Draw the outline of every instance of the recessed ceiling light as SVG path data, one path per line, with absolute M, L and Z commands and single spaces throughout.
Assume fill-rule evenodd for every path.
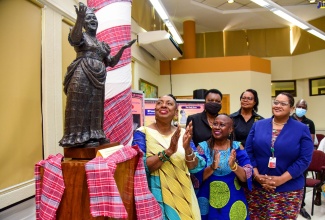
M 234 3 L 234 0 L 228 0 L 228 3 Z

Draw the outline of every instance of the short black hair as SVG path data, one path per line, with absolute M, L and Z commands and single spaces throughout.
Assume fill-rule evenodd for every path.
M 205 91 L 204 98 L 205 100 L 207 96 L 209 93 L 219 94 L 221 98 L 222 101 L 222 97 L 223 97 L 221 92 L 217 89 L 211 89 L 209 90 L 206 92 Z
M 277 95 L 284 95 L 288 97 L 290 106 L 291 107 L 295 106 L 294 105 L 294 98 L 292 94 L 287 92 L 282 92 Z
M 295 105 L 296 108 L 298 104 L 299 105 L 301 103 L 303 103 L 306 107 L 306 111 L 308 109 L 308 105 L 306 100 L 302 99 L 301 99 L 297 101 Z
M 168 97 L 169 95 L 172 99 L 173 97 L 173 99 L 177 105 L 177 101 L 175 96 L 171 94 L 167 94 Z
M 257 112 L 258 110 L 259 101 L 257 91 L 253 89 L 248 89 L 243 92 L 242 93 L 240 96 L 240 101 L 242 97 L 245 92 L 249 92 L 253 94 L 254 98 L 254 100 L 256 103 L 253 107 L 254 111 Z

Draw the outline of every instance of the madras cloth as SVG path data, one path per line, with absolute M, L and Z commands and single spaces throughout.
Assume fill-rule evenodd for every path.
M 106 6 L 107 5 L 117 2 L 130 2 L 131 4 L 132 0 L 108 0 L 110 1 L 106 0 L 92 0 L 87 2 L 88 7 L 93 7 L 97 9 L 95 10 L 98 10 Z
M 144 155 L 137 146 L 130 147 L 126 146 L 113 154 L 106 158 L 97 157 L 85 164 L 85 166 L 88 186 L 90 199 L 90 210 L 93 217 L 104 216 L 115 218 L 127 218 L 128 216 L 119 192 L 114 178 L 114 174 L 118 163 L 126 161 L 138 155 L 141 159 Z M 147 219 L 162 219 L 162 212 L 158 203 L 150 191 L 149 192 L 143 160 L 139 159 L 134 176 L 134 193 L 137 218 L 142 220 Z
M 250 215 L 250 219 L 272 219 L 276 220 L 281 219 L 297 219 L 300 210 L 302 199 L 304 189 L 297 190 L 293 191 L 283 192 L 270 192 L 265 190 L 264 188 L 254 186 L 251 192 L 246 191 L 247 198 L 249 211 Z
M 35 181 L 36 191 L 35 195 L 36 205 L 36 220 L 40 219 L 43 220 L 49 220 L 56 219 L 56 212 L 60 203 L 65 187 L 62 173 L 61 164 L 62 159 L 64 155 L 58 154 L 55 156 L 51 155 L 45 160 L 43 160 L 35 164 Z M 43 167 L 44 169 L 43 177 L 41 177 L 40 167 Z
M 107 74 L 105 85 L 104 120 L 103 125 L 103 129 L 106 136 L 112 142 L 118 142 L 127 146 L 131 145 L 133 129 L 133 119 L 131 110 L 132 106 L 132 91 L 131 87 L 132 83 L 131 58 L 131 48 L 124 49 L 124 51 L 116 66 L 106 68 Z M 106 42 L 110 47 L 112 56 L 116 54 L 122 46 L 131 40 L 131 16 L 132 0 L 87 0 L 87 6 L 96 8 L 95 14 L 98 20 L 97 37 L 100 41 Z
M 106 135 L 110 140 L 112 142 L 118 142 L 124 145 L 126 145 L 132 137 L 133 132 L 132 131 L 133 121 L 132 110 L 131 112 L 132 106 L 132 93 L 131 89 L 127 89 L 111 98 L 105 100 L 104 105 L 104 117 L 105 119 L 103 125 L 103 129 Z

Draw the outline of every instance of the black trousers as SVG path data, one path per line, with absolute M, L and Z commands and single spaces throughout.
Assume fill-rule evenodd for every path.
M 306 179 L 308 172 L 308 171 L 307 169 L 304 173 L 305 179 L 305 183 L 303 197 L 301 205 L 301 209 L 302 208 L 305 206 L 305 202 L 306 190 Z

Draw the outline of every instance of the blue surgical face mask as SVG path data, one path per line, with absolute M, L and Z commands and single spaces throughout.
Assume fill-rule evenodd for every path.
M 302 108 L 296 108 L 295 113 L 299 118 L 303 117 L 306 113 L 307 110 Z

